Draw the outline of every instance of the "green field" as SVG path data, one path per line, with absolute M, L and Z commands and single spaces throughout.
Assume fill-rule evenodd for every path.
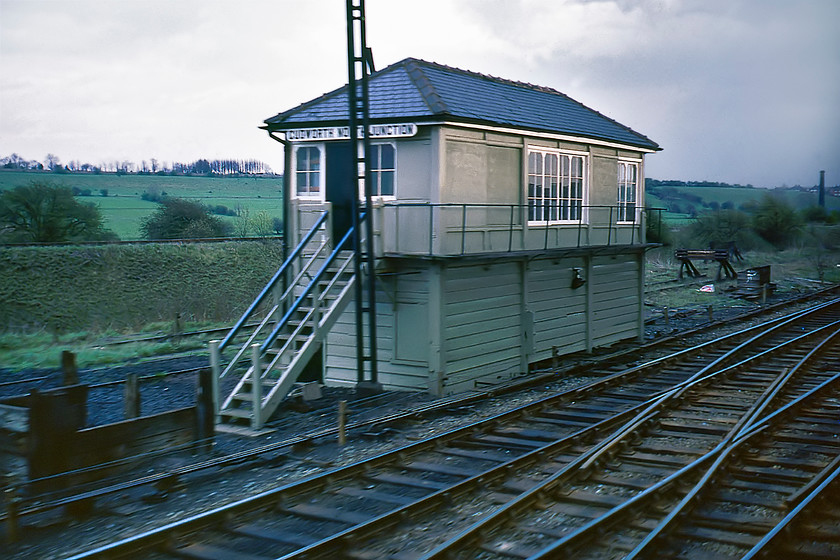
M 271 217 L 282 218 L 282 177 L 206 177 L 151 175 L 84 174 L 76 173 L 59 174 L 48 172 L 29 172 L 13 170 L 0 170 L 0 191 L 27 184 L 33 181 L 44 181 L 82 190 L 89 189 L 92 196 L 80 196 L 78 200 L 96 204 L 100 209 L 105 220 L 105 227 L 112 230 L 123 240 L 141 239 L 140 228 L 141 220 L 150 214 L 158 207 L 156 203 L 144 200 L 140 196 L 148 192 L 199 201 L 211 207 L 221 205 L 234 210 L 239 209 L 252 216 L 264 211 Z M 240 218 L 225 216 L 225 220 L 234 222 Z M 103 196 L 103 190 L 107 190 L 107 196 Z
M 716 203 L 720 206 L 728 202 L 737 210 L 753 202 L 760 202 L 764 195 L 769 194 L 781 197 L 793 207 L 801 210 L 818 204 L 818 194 L 786 189 L 776 189 L 772 190 L 755 188 L 721 187 L 661 187 L 646 190 L 646 207 L 667 208 L 679 207 L 681 212 L 667 211 L 664 215 L 665 219 L 673 225 L 678 226 L 693 219 L 690 214 L 699 214 L 710 209 L 709 204 Z M 826 208 L 829 212 L 840 210 L 840 197 L 826 196 Z
M 0 191 L 38 180 L 90 191 L 90 196 L 79 196 L 80 201 L 94 203 L 99 207 L 105 220 L 105 226 L 113 231 L 123 240 L 141 239 L 140 226 L 142 219 L 152 213 L 159 205 L 141 198 L 146 192 L 199 201 L 211 207 L 220 205 L 252 217 L 264 211 L 270 218 L 282 218 L 282 177 L 214 177 L 194 176 L 90 174 L 74 173 L 30 172 L 14 170 L 0 170 Z M 645 203 L 649 207 L 670 209 L 664 213 L 664 219 L 674 227 L 693 222 L 693 216 L 709 210 L 714 203 L 721 206 L 729 202 L 733 208 L 740 209 L 752 202 L 759 202 L 767 192 L 782 197 L 798 210 L 817 205 L 817 194 L 785 189 L 768 190 L 755 188 L 679 186 L 671 187 L 661 186 L 647 190 Z M 840 198 L 828 196 L 825 201 L 828 212 L 840 210 Z M 223 218 L 235 225 L 240 218 L 225 215 Z

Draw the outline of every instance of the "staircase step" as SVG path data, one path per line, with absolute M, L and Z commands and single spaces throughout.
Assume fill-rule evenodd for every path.
M 242 409 L 223 409 L 219 411 L 219 415 L 224 417 L 225 416 L 233 418 L 241 418 L 248 419 L 252 417 L 252 413 L 250 410 Z

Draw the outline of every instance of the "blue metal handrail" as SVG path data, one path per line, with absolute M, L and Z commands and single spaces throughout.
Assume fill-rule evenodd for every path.
M 293 314 L 297 311 L 304 299 L 309 296 L 314 285 L 321 279 L 328 268 L 334 261 L 352 235 L 354 230 L 351 226 L 336 246 L 332 253 L 327 257 L 324 263 L 300 295 L 277 323 L 275 327 L 260 348 L 260 352 L 264 353 L 273 345 L 279 334 Z
M 219 351 L 223 350 L 238 333 L 241 328 L 273 289 L 279 280 L 315 235 L 320 228 L 326 221 L 328 216 L 328 212 L 324 212 L 286 260 L 280 267 L 267 284 L 219 345 Z

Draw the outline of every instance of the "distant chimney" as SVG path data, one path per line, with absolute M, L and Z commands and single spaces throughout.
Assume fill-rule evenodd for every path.
M 825 206 L 825 170 L 820 171 L 820 176 L 818 196 L 818 206 L 824 208 Z

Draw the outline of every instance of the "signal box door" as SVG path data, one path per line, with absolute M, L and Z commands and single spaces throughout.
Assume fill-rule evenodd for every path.
M 352 226 L 353 221 L 352 216 L 356 186 L 355 167 L 355 159 L 350 142 L 327 142 L 326 150 L 325 200 L 332 204 L 332 238 L 336 243 L 343 237 Z

